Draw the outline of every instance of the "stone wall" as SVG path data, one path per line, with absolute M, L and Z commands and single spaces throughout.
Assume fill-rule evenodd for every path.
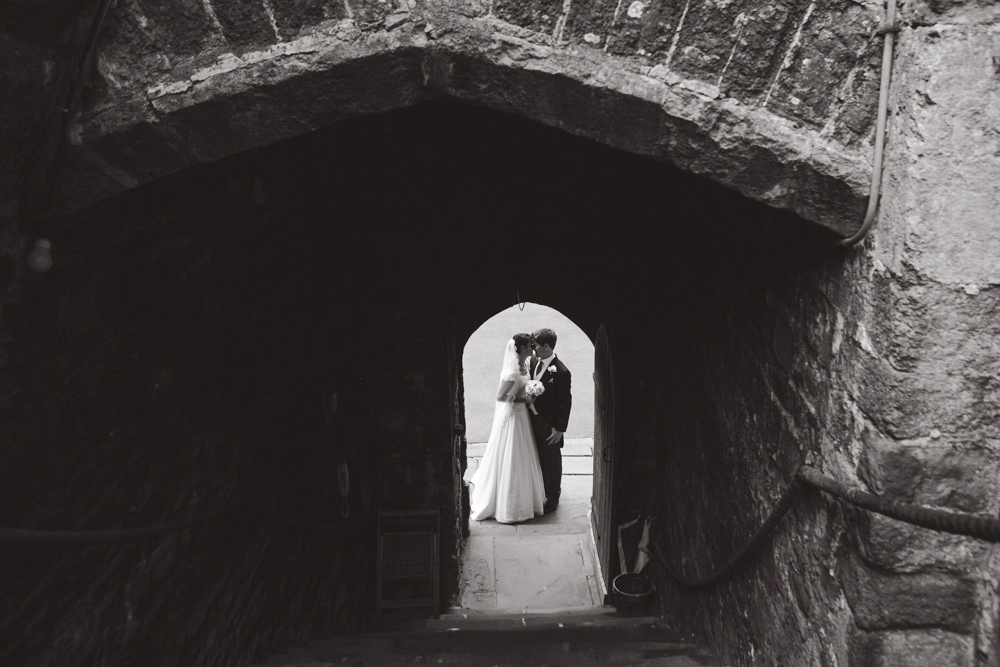
M 291 525 L 244 505 L 187 529 L 123 544 L 2 544 L 3 645 L 1 663 L 23 665 L 244 664 L 313 634 L 356 629 L 372 605 L 377 441 L 363 383 L 355 382 L 350 358 L 335 355 L 353 340 L 345 322 L 316 311 L 310 292 L 302 290 L 300 255 L 275 241 L 274 221 L 280 213 L 268 199 L 266 173 L 202 172 L 90 210 L 87 217 L 48 227 L 56 262 L 50 273 L 26 276 L 20 301 L 4 311 L 9 359 L 2 372 L 4 386 L 0 525 L 25 529 L 84 530 L 142 527 L 189 515 L 241 498 L 308 525 Z M 345 459 L 352 470 L 352 525 L 333 530 L 312 526 L 340 522 L 336 464 Z M 320 390 L 330 382 L 340 392 L 339 420 L 325 429 Z
M 78 508 L 79 515 L 41 515 L 34 527 L 107 526 L 140 499 L 127 525 L 145 523 L 253 489 L 289 514 L 323 520 L 336 518 L 334 463 L 352 451 L 353 507 L 372 522 L 375 510 L 440 508 L 443 606 L 456 594 L 462 523 L 453 433 L 457 344 L 517 295 L 556 307 L 591 332 L 603 321 L 617 331 L 615 353 L 625 414 L 622 420 L 622 514 L 647 507 L 658 469 L 644 464 L 643 450 L 661 450 L 663 417 L 653 401 L 667 391 L 683 391 L 682 379 L 659 374 L 674 337 L 713 341 L 711 318 L 727 302 L 711 289 L 765 290 L 758 264 L 739 252 L 770 228 L 767 210 L 700 178 L 504 115 L 447 104 L 432 104 L 392 115 L 362 119 L 168 183 L 52 227 L 57 263 L 52 272 L 37 277 L 15 316 L 11 374 L 21 388 L 12 425 L 26 433 L 49 430 L 54 453 L 40 464 L 26 434 L 11 445 L 12 469 L 37 468 L 47 484 L 7 487 L 23 501 L 7 520 L 20 524 L 34 507 Z M 141 650 L 192 651 L 191 664 L 286 645 L 298 638 L 354 627 L 370 619 L 373 591 L 363 585 L 374 561 L 370 532 L 323 548 L 318 537 L 277 526 L 264 531 L 247 516 L 241 533 L 218 540 L 211 527 L 178 546 L 152 583 L 142 579 L 149 621 L 166 628 L 168 610 L 212 608 L 183 646 L 164 643 Z M 347 414 L 372 416 L 340 439 L 342 448 L 324 446 L 318 391 L 333 377 Z M 52 657 L 84 623 L 63 609 L 32 606 Z M 129 659 L 147 654 L 129 645 L 124 621 L 108 625 L 108 648 L 79 645 L 81 656 L 117 649 Z M 743 455 L 756 466 L 750 484 L 766 499 L 776 483 L 759 450 L 747 446 Z M 99 560 L 93 567 L 93 588 L 65 595 L 69 606 L 99 594 L 117 600 Z M 777 259 L 792 251 L 781 228 L 759 243 Z M 235 587 L 219 584 L 224 605 L 199 597 L 197 583 L 224 579 Z M 537 234 L 549 239 L 543 261 L 531 261 L 522 250 Z M 109 439 L 107 460 L 78 449 L 77 430 L 98 446 Z M 740 400 L 739 386 L 716 384 L 712 401 Z M 713 425 L 711 406 L 697 405 L 684 419 Z M 736 595 L 718 600 L 725 614 L 738 614 L 747 603 Z M 28 572 L 39 603 L 55 592 Z M 290 601 L 286 617 L 259 600 Z M 48 387 L 70 377 L 70 393 L 53 395 Z M 190 462 L 174 457 L 179 440 L 192 450 Z M 61 573 L 67 552 L 59 552 L 48 565 Z M 258 566 L 259 548 L 280 554 Z M 702 520 L 728 511 L 724 498 Z M 829 250 L 828 238 L 817 230 L 809 237 Z M 65 490 L 53 501 L 41 491 L 54 486 Z M 785 312 L 767 303 L 771 318 L 782 320 Z M 207 569 L 220 552 L 226 569 Z M 88 502 L 92 488 L 114 491 Z M 779 630 L 755 627 L 755 638 Z M 781 218 L 792 231 L 803 221 Z M 124 481 L 109 485 L 102 470 Z M 196 591 L 174 583 L 187 577 Z M 157 475 L 167 459 L 171 476 Z M 114 621 L 121 608 L 101 612 Z M 301 590 L 316 584 L 316 598 Z
M 712 245 L 714 261 L 664 289 L 679 325 L 651 336 L 622 373 L 633 377 L 622 392 L 624 431 L 618 436 L 630 449 L 623 456 L 623 484 L 633 492 L 622 500 L 622 521 L 636 514 L 652 515 L 654 540 L 672 566 L 694 579 L 714 573 L 745 545 L 788 487 L 797 467 L 806 462 L 855 487 L 865 488 L 895 500 L 984 514 L 996 515 L 994 493 L 999 461 L 991 444 L 992 419 L 980 420 L 995 404 L 954 394 L 966 385 L 990 393 L 977 382 L 976 364 L 987 367 L 996 361 L 986 340 L 996 334 L 967 330 L 983 301 L 971 303 L 964 291 L 939 289 L 921 280 L 903 286 L 886 270 L 868 270 L 873 261 L 867 254 L 846 258 L 774 221 L 755 236 L 732 230 Z M 997 658 L 994 552 L 986 543 L 911 526 L 839 504 L 813 491 L 780 525 L 757 558 L 722 583 L 695 592 L 676 586 L 662 569 L 655 568 L 666 614 L 740 665 L 785 665 L 923 664 L 929 654 L 942 665 L 981 665 Z M 937 295 L 921 317 L 925 331 L 954 331 L 944 342 L 920 335 L 917 341 L 899 335 L 915 325 L 902 293 L 913 288 Z M 924 363 L 936 368 L 943 358 L 955 366 L 937 384 L 917 368 Z M 629 335 L 645 338 L 641 319 L 628 326 Z M 968 352 L 955 359 L 955 337 L 969 342 L 958 346 Z M 942 423 L 958 442 L 948 443 Z M 979 338 L 985 347 L 964 347 Z
M 38 119 L 49 116 L 58 88 L 54 79 L 62 64 L 53 52 L 21 43 L 0 31 L 0 138 L 0 210 L 0 309 L 19 298 L 20 282 L 27 268 L 20 260 L 30 249 L 32 239 L 26 235 L 32 231 L 22 224 L 22 219 L 40 215 L 24 199 L 27 180 L 36 185 L 43 181 L 45 163 L 37 158 L 50 143 L 39 141 L 45 127 Z
M 636 435 L 642 451 L 628 484 L 647 489 L 659 527 L 655 539 L 676 566 L 692 576 L 712 573 L 742 546 L 774 505 L 799 463 L 810 463 L 845 483 L 902 501 L 996 517 L 1000 459 L 997 436 L 996 271 L 996 246 L 997 164 L 995 55 L 998 47 L 992 12 L 964 6 L 913 6 L 895 64 L 885 189 L 877 227 L 865 245 L 842 257 L 817 251 L 788 228 L 780 245 L 774 237 L 742 238 L 734 246 L 718 245 L 720 263 L 689 279 L 690 303 L 677 317 L 688 324 L 667 334 L 676 350 L 659 365 L 641 363 L 645 380 L 635 382 L 659 417 L 655 438 Z M 666 612 L 697 633 L 704 632 L 738 664 L 898 665 L 903 664 L 996 665 L 998 660 L 996 549 L 980 541 L 926 530 L 850 508 L 815 493 L 782 522 L 773 539 L 749 568 L 716 587 L 689 593 L 658 572 Z M 654 427 L 636 418 L 633 432 L 652 433 Z M 643 512 L 646 498 L 632 499 L 628 509 Z M 732 272 L 757 277 L 747 282 L 732 278 Z M 645 471 L 656 460 L 659 480 Z

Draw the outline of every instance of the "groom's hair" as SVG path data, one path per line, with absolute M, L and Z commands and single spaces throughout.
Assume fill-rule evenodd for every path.
M 532 335 L 533 340 L 538 344 L 543 345 L 549 345 L 553 350 L 556 347 L 557 337 L 556 333 L 552 329 L 544 328 L 535 331 Z
M 523 333 L 519 333 L 512 336 L 515 344 L 515 350 L 519 351 L 522 347 L 526 345 L 530 345 L 532 338 L 531 334 Z

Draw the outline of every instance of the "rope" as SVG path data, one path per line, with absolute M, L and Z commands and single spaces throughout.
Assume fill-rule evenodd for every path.
M 95 544 L 134 541 L 152 536 L 176 532 L 192 525 L 206 521 L 231 511 L 240 503 L 230 502 L 216 508 L 197 513 L 187 517 L 162 522 L 151 525 L 116 529 L 78 530 L 48 530 L 0 528 L 0 542 L 56 544 Z
M 749 562 L 751 556 L 757 552 L 783 517 L 799 499 L 806 485 L 816 488 L 861 508 L 918 526 L 934 530 L 971 537 L 994 543 L 1000 543 L 1000 519 L 965 513 L 946 511 L 885 499 L 859 489 L 853 488 L 824 475 L 818 469 L 804 465 L 796 472 L 791 484 L 767 518 L 743 548 L 715 573 L 702 578 L 689 578 L 670 565 L 657 543 L 653 545 L 657 558 L 667 575 L 682 587 L 693 589 L 708 587 L 731 575 Z
M 361 519 L 357 518 L 331 523 L 318 522 L 310 520 L 296 518 L 281 514 L 276 511 L 265 507 L 261 504 L 245 501 L 248 505 L 262 513 L 268 518 L 294 527 L 318 530 L 338 530 L 344 528 L 355 528 L 361 526 Z
M 233 500 L 219 506 L 184 517 L 160 522 L 151 525 L 114 529 L 78 530 L 50 530 L 7 528 L 0 527 L 0 543 L 41 544 L 59 545 L 64 544 L 102 544 L 138 541 L 150 537 L 177 532 L 191 526 L 217 518 L 243 505 L 247 506 L 258 511 L 270 519 L 300 528 L 324 530 L 334 530 L 359 527 L 361 523 L 360 518 L 334 523 L 324 523 L 287 516 L 267 508 L 261 504 L 244 500 Z
M 803 488 L 803 482 L 796 476 L 777 504 L 762 524 L 742 549 L 717 571 L 710 575 L 703 578 L 689 578 L 672 568 L 660 550 L 659 546 L 654 543 L 654 547 L 661 563 L 669 576 L 679 584 L 687 588 L 696 589 L 710 586 L 729 576 L 747 563 L 757 552 L 786 513 L 790 510 L 801 495 Z
M 1000 542 L 1000 519 L 964 513 L 946 511 L 885 499 L 859 489 L 851 488 L 824 475 L 811 466 L 803 466 L 797 475 L 811 485 L 852 504 L 886 516 L 922 527 L 944 532 L 972 537 L 995 543 Z

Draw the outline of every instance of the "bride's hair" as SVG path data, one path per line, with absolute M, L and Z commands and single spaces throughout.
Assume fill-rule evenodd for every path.
M 515 344 L 515 349 L 518 353 L 525 345 L 530 345 L 532 339 L 530 334 L 526 333 L 518 333 L 513 336 L 513 340 Z

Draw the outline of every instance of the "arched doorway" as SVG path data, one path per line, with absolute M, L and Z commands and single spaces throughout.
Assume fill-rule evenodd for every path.
M 594 386 L 592 380 L 595 348 L 588 334 L 558 310 L 530 302 L 512 306 L 485 321 L 466 341 L 462 359 L 466 434 L 466 485 L 486 452 L 493 416 L 498 372 L 504 346 L 511 335 L 547 327 L 557 332 L 556 354 L 572 372 L 573 406 L 562 452 L 562 494 L 558 510 L 522 524 L 501 524 L 491 519 L 469 522 L 469 534 L 464 544 L 460 604 L 463 609 L 482 611 L 535 611 L 600 605 L 603 599 L 590 529 L 593 485 Z

